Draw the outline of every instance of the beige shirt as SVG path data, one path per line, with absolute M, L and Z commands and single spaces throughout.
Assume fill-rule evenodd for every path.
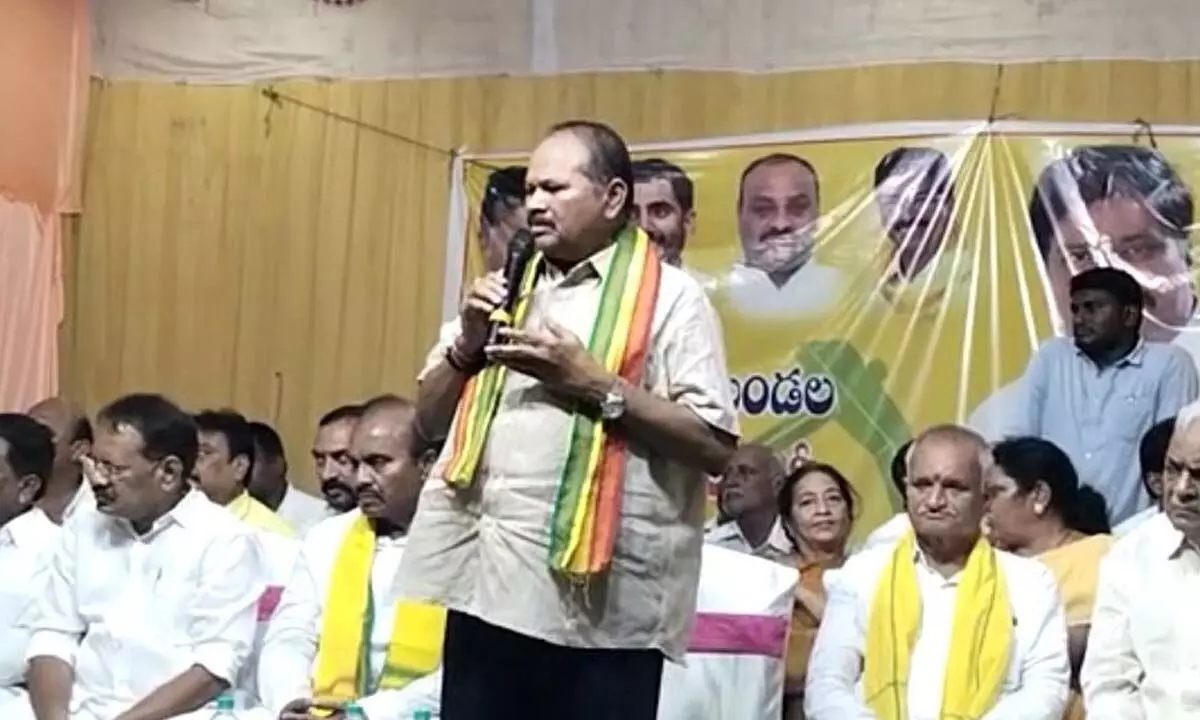
M 759 546 L 752 546 L 742 531 L 737 521 L 733 520 L 720 524 L 711 523 L 706 529 L 704 539 L 706 543 L 726 548 L 740 553 L 753 555 L 766 559 L 777 560 L 789 557 L 795 553 L 794 547 L 783 528 L 781 521 L 777 518 L 766 540 Z
M 584 589 L 570 586 L 549 569 L 547 531 L 574 415 L 531 377 L 509 373 L 476 479 L 470 490 L 456 491 L 443 482 L 445 451 L 423 489 L 398 580 L 403 596 L 436 602 L 504 628 L 559 645 L 594 648 L 658 648 L 674 659 L 683 657 L 696 600 L 705 499 L 704 472 L 669 461 L 647 446 L 632 444 L 626 468 L 619 529 L 612 566 L 606 577 Z M 720 334 L 713 309 L 699 285 L 682 270 L 663 265 L 643 386 L 656 395 L 686 406 L 712 426 L 736 435 L 737 427 Z M 611 246 L 563 276 L 549 269 L 534 289 L 526 325 L 533 326 L 547 318 L 583 337 L 598 309 L 601 283 L 614 255 Z M 425 372 L 438 363 L 453 334 L 445 328 L 438 346 L 430 353 Z

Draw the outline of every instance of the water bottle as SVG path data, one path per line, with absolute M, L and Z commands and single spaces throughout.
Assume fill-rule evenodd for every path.
M 215 713 L 211 716 L 210 720 L 238 720 L 234 711 L 235 707 L 235 700 L 232 692 L 224 692 L 216 699 L 215 706 Z

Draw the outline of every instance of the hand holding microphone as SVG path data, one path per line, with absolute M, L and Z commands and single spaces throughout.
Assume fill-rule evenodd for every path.
M 453 351 L 463 358 L 473 361 L 482 357 L 486 346 L 503 342 L 499 335 L 499 329 L 512 325 L 512 315 L 519 296 L 522 279 L 536 248 L 531 234 L 526 230 L 517 230 L 509 244 L 503 272 L 492 272 L 475 281 L 463 304 L 461 311 L 462 332 Z
M 514 234 L 508 246 L 503 276 L 505 291 L 501 305 L 495 307 L 489 315 L 489 324 L 486 345 L 494 345 L 501 343 L 500 328 L 513 326 L 513 314 L 519 298 L 522 284 L 528 265 L 535 252 L 534 240 L 529 230 L 521 229 Z

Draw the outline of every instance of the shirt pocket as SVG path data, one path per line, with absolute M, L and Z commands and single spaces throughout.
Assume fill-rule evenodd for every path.
M 1110 402 L 1107 420 L 1108 425 L 1107 429 L 1111 436 L 1138 443 L 1147 428 L 1152 424 L 1155 405 L 1155 388 L 1148 383 L 1138 383 L 1130 388 L 1117 388 Z

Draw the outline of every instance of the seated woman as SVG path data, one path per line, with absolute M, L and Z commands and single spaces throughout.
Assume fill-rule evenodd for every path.
M 840 567 L 844 560 L 854 512 L 855 496 L 847 479 L 833 466 L 822 463 L 812 462 L 800 465 L 787 476 L 778 495 L 778 510 L 784 530 L 792 544 L 794 553 L 790 560 L 795 563 L 800 573 L 788 647 L 783 720 L 799 720 L 803 718 L 803 697 L 808 661 L 825 605 L 822 577 L 825 570 Z
M 1016 437 L 1001 441 L 993 447 L 994 464 L 986 481 L 987 512 L 985 528 L 989 538 L 996 547 L 1024 556 L 1037 558 L 1049 567 L 1057 579 L 1069 627 L 1069 645 L 1072 697 L 1064 718 L 1084 718 L 1079 691 L 1079 672 L 1086 647 L 1099 564 L 1112 542 L 1106 504 L 1102 496 L 1089 486 L 1081 484 L 1069 457 L 1053 443 L 1036 437 Z

